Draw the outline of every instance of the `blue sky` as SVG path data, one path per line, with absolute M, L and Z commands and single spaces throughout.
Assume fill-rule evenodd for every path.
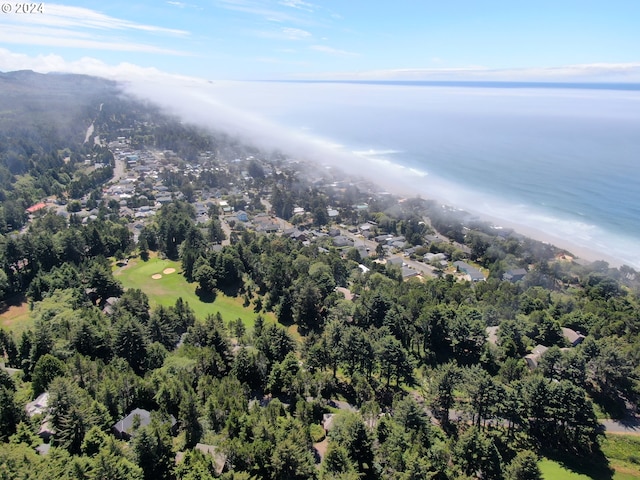
M 640 81 L 640 0 L 539 0 L 535 2 L 484 0 L 431 1 L 427 0 L 364 1 L 360 0 L 296 0 L 122 1 L 72 1 L 61 4 L 43 3 L 43 14 L 19 14 L 14 11 L 0 14 L 0 71 L 19 68 L 87 70 L 127 65 L 213 80 L 226 79 L 245 80 L 295 78 L 441 79 L 570 80 Z

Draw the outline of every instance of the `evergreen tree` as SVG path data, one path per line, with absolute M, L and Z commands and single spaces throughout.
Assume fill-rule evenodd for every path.
M 504 476 L 505 480 L 542 480 L 542 474 L 538 465 L 538 459 L 535 453 L 528 450 L 525 450 L 518 453 L 514 459 L 506 466 Z
M 146 342 L 142 327 L 139 322 L 130 317 L 125 317 L 116 324 L 114 333 L 113 348 L 114 354 L 125 359 L 136 373 L 140 374 L 144 372 L 146 364 Z
M 170 480 L 174 478 L 175 460 L 174 462 L 175 454 L 173 451 L 172 443 L 167 424 L 159 422 L 154 418 L 150 424 L 138 430 L 132 440 L 131 446 L 134 457 L 137 464 L 142 470 L 144 480 Z

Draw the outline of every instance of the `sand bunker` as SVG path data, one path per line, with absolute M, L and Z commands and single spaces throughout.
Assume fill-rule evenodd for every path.
M 162 278 L 162 275 L 160 274 L 155 274 L 150 277 L 155 280 Z
M 176 269 L 174 268 L 166 268 L 163 270 L 163 274 L 167 275 L 170 274 L 175 273 Z

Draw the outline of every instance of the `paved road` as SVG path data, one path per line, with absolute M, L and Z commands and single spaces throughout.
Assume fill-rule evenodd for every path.
M 225 246 L 230 245 L 230 238 L 232 231 L 224 215 L 219 215 L 218 219 L 219 219 L 221 227 L 224 233 L 226 238 L 221 243 L 222 246 Z
M 124 159 L 116 158 L 115 160 L 115 164 L 113 176 L 111 182 L 116 183 L 120 181 L 121 179 L 126 177 L 126 173 L 125 168 L 126 164 Z
M 294 225 L 285 220 L 281 218 L 276 216 L 274 218 L 278 224 L 280 230 L 282 233 L 282 231 L 290 229 L 294 227 Z M 261 198 L 261 202 L 265 207 L 267 213 L 273 212 L 272 211 L 272 207 L 271 203 L 267 200 L 263 198 Z
M 609 419 L 601 420 L 600 422 L 604 429 L 605 433 L 625 434 L 640 435 L 640 418 L 636 416 L 621 420 L 613 420 Z

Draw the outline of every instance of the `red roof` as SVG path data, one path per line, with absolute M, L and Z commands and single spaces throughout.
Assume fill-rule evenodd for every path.
M 30 214 L 42 209 L 46 207 L 46 203 L 42 202 L 40 202 L 26 209 L 27 213 L 29 213 Z

